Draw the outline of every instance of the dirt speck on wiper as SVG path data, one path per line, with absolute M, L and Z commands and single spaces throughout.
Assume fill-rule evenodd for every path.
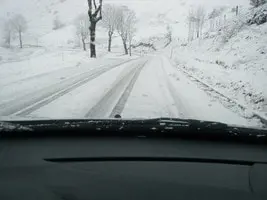
M 256 136 L 259 138 L 262 137 L 266 137 L 266 135 L 264 134 L 260 134 Z
M 14 131 L 33 131 L 33 129 L 31 129 L 31 128 L 16 124 L 14 124 L 7 122 L 0 122 L 0 132 L 3 131 L 8 131 L 6 132 L 11 131 L 9 132 Z
M 173 130 L 173 127 L 165 127 L 166 130 Z

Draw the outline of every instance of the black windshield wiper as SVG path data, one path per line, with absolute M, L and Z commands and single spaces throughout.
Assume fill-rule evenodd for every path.
M 24 121 L 0 122 L 0 134 L 2 137 L 7 136 L 7 137 L 14 136 L 48 136 L 76 136 L 80 135 L 85 136 L 126 136 L 149 137 L 177 137 L 193 139 L 226 140 L 252 142 L 260 142 L 267 143 L 267 130 L 258 128 L 248 128 L 231 126 L 222 123 L 194 120 L 190 120 L 171 118 L 157 118 L 159 119 L 137 120 L 109 119 L 101 120 L 94 119 L 86 120 L 46 120 Z

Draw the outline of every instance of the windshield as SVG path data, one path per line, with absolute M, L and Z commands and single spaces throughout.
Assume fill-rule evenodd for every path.
M 267 5 L 265 0 L 68 0 L 0 0 L 0 120 L 71 119 L 106 119 L 111 118 L 134 119 L 167 118 L 194 119 L 204 121 L 222 122 L 226 124 L 259 127 L 267 125 Z

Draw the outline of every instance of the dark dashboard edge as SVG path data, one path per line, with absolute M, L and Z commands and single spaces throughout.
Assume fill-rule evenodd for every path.
M 175 138 L 199 140 L 209 140 L 218 141 L 237 142 L 248 143 L 267 144 L 267 129 L 255 128 L 250 128 L 231 126 L 222 123 L 180 119 L 164 118 L 158 118 L 160 119 L 137 120 L 108 119 L 104 120 L 91 119 L 87 120 L 46 120 L 24 121 L 14 121 L 0 122 L 0 138 L 7 138 L 40 137 L 75 137 L 79 136 L 96 137 L 112 137 L 116 136 L 123 137 L 154 137 Z

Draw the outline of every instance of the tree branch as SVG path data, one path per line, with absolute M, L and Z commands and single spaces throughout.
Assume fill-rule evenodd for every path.
M 89 9 L 92 9 L 92 1 L 90 0 L 88 0 L 88 5 Z
M 88 8 L 89 6 L 88 14 L 91 21 L 92 18 L 92 1 L 90 0 L 88 0 Z
M 102 0 L 100 0 L 100 4 L 95 11 L 93 15 L 94 17 L 98 17 L 97 16 L 100 11 L 100 16 L 102 20 Z
M 96 10 L 97 8 L 95 0 L 93 0 L 94 6 Z

